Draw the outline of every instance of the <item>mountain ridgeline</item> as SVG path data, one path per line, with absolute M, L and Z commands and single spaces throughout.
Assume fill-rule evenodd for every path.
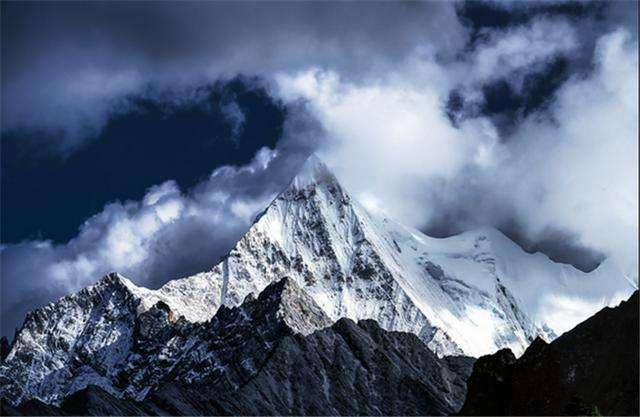
M 465 398 L 466 384 L 474 359 L 506 348 L 518 357 L 531 344 L 547 343 L 606 306 L 614 306 L 638 288 L 609 260 L 588 274 L 567 265 L 554 263 L 542 254 L 528 254 L 496 229 L 486 228 L 443 239 L 435 239 L 358 204 L 322 162 L 312 155 L 286 189 L 274 199 L 224 259 L 209 271 L 171 281 L 155 291 L 138 286 L 117 273 L 110 273 L 95 284 L 29 313 L 12 343 L 1 342 L 0 389 L 5 413 L 37 414 L 448 414 L 458 412 Z
M 291 279 L 283 278 L 264 289 L 257 299 L 249 295 L 239 307 L 222 307 L 209 322 L 191 325 L 183 320 L 171 320 L 172 312 L 162 305 L 153 308 L 137 319 L 132 358 L 118 373 L 117 379 L 129 384 L 118 387 L 130 394 L 128 399 L 99 387 L 90 385 L 61 399 L 57 407 L 38 400 L 29 400 L 15 407 L 6 406 L 4 414 L 149 415 L 343 415 L 446 415 L 459 410 L 466 391 L 465 379 L 469 376 L 474 359 L 467 357 L 439 358 L 414 334 L 384 331 L 374 320 L 353 321 L 343 318 L 332 324 L 313 301 Z M 105 279 L 118 282 L 117 276 Z M 78 368 L 68 372 L 81 372 Z
M 572 415 L 638 415 L 638 291 L 616 308 L 606 308 L 549 344 L 537 338 L 518 360 L 508 348 L 478 359 L 460 356 L 440 358 L 412 333 L 384 331 L 374 320 L 353 321 L 343 318 L 329 326 L 307 334 L 299 333 L 326 325 L 328 319 L 292 281 L 285 278 L 268 286 L 256 300 L 250 296 L 238 307 L 220 309 L 211 321 L 191 327 L 181 355 L 165 362 L 171 369 L 159 367 L 157 362 L 147 369 L 156 371 L 144 377 L 155 380 L 154 389 L 140 401 L 114 395 L 92 384 L 62 399 L 58 405 L 47 404 L 38 399 L 31 399 L 14 406 L 2 400 L 2 415 L 451 415 Z M 156 330 L 171 338 L 186 330 L 165 306 L 158 306 L 152 325 L 138 332 L 139 349 L 150 355 L 154 347 L 148 336 L 163 338 Z M 140 319 L 140 327 L 152 324 L 148 319 Z M 182 329 L 173 334 L 172 325 Z

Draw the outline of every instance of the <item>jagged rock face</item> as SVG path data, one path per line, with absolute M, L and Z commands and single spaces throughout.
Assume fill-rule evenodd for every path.
M 166 303 L 160 301 L 150 309 L 140 314 L 137 320 L 136 325 L 137 339 L 144 344 L 144 342 L 150 342 L 159 339 L 166 339 L 173 325 L 178 319 L 171 309 Z
M 606 308 L 549 344 L 540 339 L 536 340 L 518 360 L 508 349 L 477 360 L 469 383 L 469 392 L 460 415 L 636 415 L 640 413 L 638 395 L 639 343 L 638 294 L 637 290 L 629 300 L 614 308 Z
M 447 415 L 460 409 L 466 391 L 465 380 L 473 364 L 473 358 L 463 357 L 438 358 L 413 334 L 384 331 L 373 321 L 362 321 L 357 324 L 347 319 L 341 319 L 332 326 L 306 336 L 298 333 L 282 334 L 271 353 L 265 358 L 252 376 L 232 386 L 220 379 L 205 378 L 186 384 L 180 381 L 169 382 L 140 402 L 118 398 L 96 387 L 88 387 L 66 398 L 59 408 L 30 403 L 11 409 L 7 414 L 19 415 L 29 413 L 33 415 L 260 415 Z
M 28 398 L 37 398 L 46 402 L 52 402 L 62 395 L 66 395 L 102 380 L 108 388 L 119 367 L 126 362 L 132 347 L 138 301 L 115 274 L 106 277 L 97 284 L 72 295 L 63 298 L 55 304 L 50 304 L 29 314 L 10 351 L 0 369 L 1 395 L 15 402 Z
M 373 321 L 362 321 L 357 324 L 347 319 L 342 319 L 330 326 L 330 320 L 294 282 L 285 278 L 268 286 L 257 299 L 249 295 L 239 307 L 221 307 L 211 321 L 201 324 L 181 324 L 181 320 L 170 321 L 171 313 L 164 305 L 158 305 L 142 315 L 136 327 L 136 335 L 169 338 L 180 347 L 173 356 L 165 351 L 161 356 L 155 352 L 163 343 L 145 346 L 146 358 L 152 361 L 145 366 L 132 360 L 123 372 L 134 369 L 128 376 L 120 375 L 120 381 L 130 381 L 125 395 L 119 396 L 92 385 L 58 400 L 59 408 L 31 400 L 16 407 L 4 407 L 5 414 L 137 415 L 145 414 L 196 415 L 228 414 L 243 415 L 334 415 L 339 414 L 382 415 L 446 415 L 461 407 L 466 388 L 465 381 L 474 360 L 466 357 L 438 358 L 414 334 L 384 331 Z M 136 384 L 144 379 L 144 394 L 136 398 Z M 169 329 L 157 331 L 163 321 Z M 142 340 L 136 339 L 134 345 L 138 347 Z
M 215 386 L 218 392 L 230 391 L 245 383 L 253 377 L 262 364 L 272 353 L 275 346 L 282 337 L 295 334 L 307 334 L 318 329 L 331 325 L 331 321 L 293 281 L 285 278 L 268 286 L 256 299 L 250 294 L 239 307 L 221 307 L 211 321 L 200 326 L 191 334 L 180 351 L 180 355 L 171 365 L 171 375 L 157 380 L 156 385 L 166 381 L 168 377 L 176 383 L 192 384 L 206 382 L 208 386 Z
M 59 354 L 60 360 L 55 365 L 59 371 L 54 377 L 46 373 L 46 365 L 51 365 L 51 359 L 47 352 L 35 352 L 30 356 L 16 356 L 15 352 L 24 352 L 14 348 L 2 368 L 2 396 L 16 404 L 24 399 L 37 398 L 49 403 L 59 404 L 62 398 L 89 385 L 95 385 L 116 396 L 128 397 L 140 400 L 168 379 L 190 383 L 204 379 L 223 381 L 232 387 L 251 377 L 254 363 L 260 363 L 271 350 L 279 337 L 296 333 L 306 334 L 330 325 L 331 321 L 293 281 L 284 278 L 266 288 L 256 300 L 250 294 L 241 306 L 230 308 L 223 306 L 209 322 L 198 324 L 188 322 L 183 317 L 177 318 L 168 305 L 160 302 L 148 310 L 136 315 L 138 302 L 129 291 L 126 280 L 111 274 L 95 286 L 72 297 L 89 296 L 86 314 L 73 315 L 75 322 L 69 321 L 65 341 L 68 351 Z M 119 329 L 119 338 L 112 337 L 114 344 L 110 353 L 114 355 L 107 362 L 104 357 L 93 357 L 86 353 L 99 338 L 92 333 L 103 330 L 102 322 L 108 318 L 119 325 L 101 338 L 107 337 Z M 33 333 L 23 330 L 17 342 L 37 346 L 27 337 Z M 40 311 L 37 320 L 27 322 L 31 326 L 49 326 Z M 70 305 L 76 300 L 71 298 L 62 301 Z M 41 372 L 34 377 L 33 371 Z
M 304 336 L 299 334 L 286 336 L 280 340 L 275 350 L 250 380 L 231 391 L 222 391 L 215 385 L 207 384 L 190 389 L 182 389 L 175 382 L 165 386 L 147 400 L 153 404 L 160 404 L 163 410 L 172 414 L 207 414 L 260 415 L 446 415 L 459 409 L 465 394 L 464 372 L 453 371 L 448 362 L 437 357 L 414 334 L 384 331 L 373 321 L 362 321 L 357 324 L 347 319 L 341 319 L 329 328 Z M 472 358 L 457 358 L 459 368 L 464 361 L 468 370 L 473 362 Z

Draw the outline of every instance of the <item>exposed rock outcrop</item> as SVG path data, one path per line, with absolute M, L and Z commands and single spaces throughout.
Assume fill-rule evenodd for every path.
M 330 321 L 307 294 L 292 281 L 285 278 L 270 285 L 255 299 L 249 295 L 239 307 L 220 309 L 210 322 L 191 328 L 169 320 L 170 312 L 161 305 L 138 323 L 139 335 L 169 337 L 179 346 L 179 355 L 159 354 L 154 346 L 147 350 L 147 358 L 157 358 L 148 366 L 129 372 L 125 369 L 120 377 L 132 386 L 144 379 L 145 395 L 136 400 L 114 395 L 99 387 L 89 386 L 64 398 L 57 407 L 31 400 L 12 408 L 7 405 L 5 414 L 138 415 L 146 414 L 195 415 L 229 414 L 236 415 L 446 415 L 458 410 L 463 402 L 466 389 L 465 381 L 474 360 L 470 357 L 438 358 L 415 334 L 385 331 L 372 319 L 357 323 L 343 318 L 330 326 Z

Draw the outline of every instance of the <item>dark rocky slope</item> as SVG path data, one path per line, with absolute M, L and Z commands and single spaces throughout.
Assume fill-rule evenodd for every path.
M 638 396 L 639 380 L 638 366 L 639 346 L 638 291 L 616 308 L 605 308 L 550 344 L 538 339 L 527 349 L 523 356 L 518 359 L 507 349 L 478 359 L 468 383 L 468 394 L 460 414 L 467 415 L 640 415 Z
M 440 360 L 413 334 L 383 331 L 374 321 L 361 321 L 357 324 L 347 319 L 341 319 L 328 329 L 318 331 L 308 336 L 296 334 L 282 338 L 272 355 L 251 380 L 236 389 L 221 391 L 218 385 L 204 384 L 196 388 L 185 389 L 173 383 L 163 387 L 149 399 L 155 412 L 167 411 L 172 414 L 205 414 L 209 413 L 243 415 L 446 415 L 458 410 L 464 398 L 466 378 L 470 372 L 473 359 L 463 358 Z
M 14 407 L 4 401 L 2 403 L 2 415 L 11 416 L 49 416 L 66 415 L 71 416 L 92 415 L 111 416 L 109 415 L 126 416 L 148 415 L 149 411 L 143 408 L 142 405 L 129 400 L 117 398 L 100 388 L 95 386 L 89 386 L 65 398 L 61 405 L 58 407 L 44 403 L 36 399 L 32 399 L 24 402 L 19 405 Z
M 4 362 L 5 359 L 8 354 L 10 349 L 10 345 L 7 338 L 3 336 L 4 337 L 0 337 L 0 361 Z
M 57 408 L 33 399 L 11 408 L 3 401 L 3 414 L 26 415 L 139 415 L 143 414 L 196 415 L 229 414 L 240 415 L 446 415 L 458 410 L 464 399 L 466 388 L 465 381 L 471 371 L 473 359 L 465 357 L 438 358 L 415 334 L 384 331 L 373 321 L 354 322 L 344 318 L 332 325 L 317 306 L 294 282 L 286 278 L 268 286 L 256 299 L 249 297 L 237 308 L 222 307 L 211 321 L 193 328 L 170 316 L 170 310 L 161 304 L 149 314 L 139 318 L 136 340 L 147 340 L 136 348 L 140 356 L 157 361 L 152 368 L 148 366 L 122 373 L 123 386 L 136 387 L 143 380 L 155 388 L 139 401 L 114 395 L 98 387 L 90 386 L 67 396 Z M 166 347 L 176 345 L 179 353 L 167 352 Z

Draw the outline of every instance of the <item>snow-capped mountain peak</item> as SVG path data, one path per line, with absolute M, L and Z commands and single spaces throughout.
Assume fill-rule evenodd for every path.
M 313 152 L 306 160 L 295 177 L 290 182 L 289 188 L 300 189 L 310 186 L 315 186 L 321 184 L 327 184 L 338 185 L 338 181 L 333 173 L 321 159 Z
M 443 239 L 434 239 L 378 213 L 370 213 L 348 194 L 328 167 L 312 155 L 286 189 L 274 199 L 224 259 L 208 271 L 169 282 L 156 291 L 140 287 L 118 274 L 109 274 L 98 283 L 29 314 L 0 371 L 0 381 L 18 381 L 17 387 L 46 401 L 63 392 L 69 393 L 94 382 L 110 388 L 110 381 L 121 379 L 123 360 L 137 362 L 129 357 L 136 348 L 142 321 L 151 335 L 161 335 L 159 345 L 149 344 L 143 347 L 157 352 L 160 370 L 198 342 L 189 336 L 194 323 L 208 322 L 220 308 L 233 308 L 261 293 L 269 284 L 280 281 L 284 289 L 309 299 L 301 305 L 281 304 L 278 311 L 291 327 L 304 334 L 344 316 L 353 320 L 375 319 L 383 329 L 415 333 L 437 355 L 460 354 L 479 356 L 507 347 L 519 355 L 537 335 L 549 340 L 596 312 L 605 305 L 612 305 L 629 296 L 636 288 L 610 262 L 587 274 L 567 265 L 554 263 L 542 254 L 528 254 L 496 229 L 486 228 Z M 134 375 L 127 395 L 140 399 L 152 387 L 147 382 L 154 376 L 143 373 Z M 70 377 L 68 369 L 76 369 Z
M 287 275 L 307 292 L 330 318 L 375 319 L 385 328 L 412 332 L 419 335 L 437 354 L 464 353 L 478 356 L 508 346 L 518 354 L 538 335 L 551 339 L 605 305 L 616 303 L 635 289 L 621 274 L 609 268 L 605 279 L 601 268 L 587 275 L 568 265 L 554 263 L 542 254 L 528 254 L 496 229 L 485 228 L 444 239 L 432 238 L 377 213 L 370 213 L 348 194 L 328 167 L 317 156 L 312 155 L 286 189 L 276 197 L 222 262 L 210 271 L 169 283 L 149 296 L 161 298 L 191 321 L 204 321 L 221 305 L 237 305 L 250 293 L 258 294 L 268 283 Z M 188 294 L 190 304 L 182 305 L 182 294 Z
M 108 380 L 115 375 L 110 371 L 129 355 L 140 299 L 130 290 L 129 285 L 136 287 L 118 274 L 110 273 L 93 285 L 34 311 L 28 314 L 1 368 L 0 377 L 3 387 L 3 396 L 18 400 L 27 392 L 47 402 L 52 399 L 51 394 L 63 390 L 71 392 L 85 387 L 89 382 Z M 77 373 L 70 379 L 69 371 L 75 363 L 83 363 L 77 369 Z

